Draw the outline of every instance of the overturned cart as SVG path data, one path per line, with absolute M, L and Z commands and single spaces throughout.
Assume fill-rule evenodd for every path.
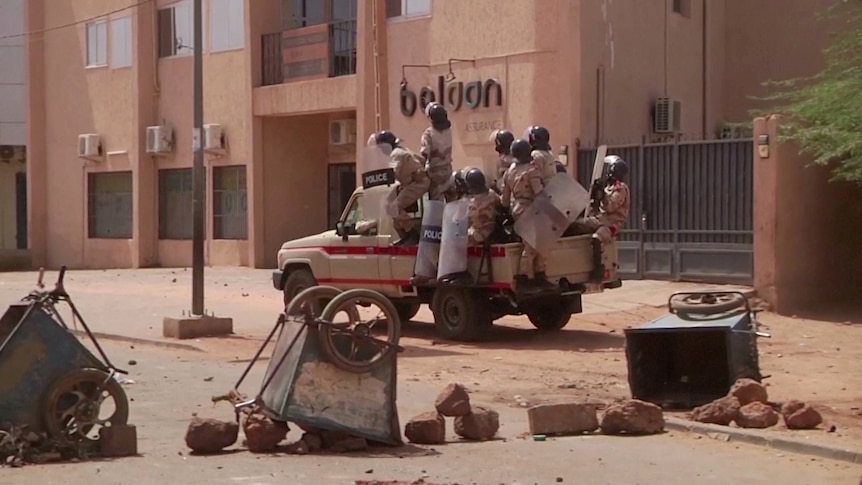
M 335 287 L 315 286 L 302 291 L 292 299 L 263 344 L 236 384 L 237 390 L 274 335 L 278 335 L 261 387 L 254 399 L 236 404 L 237 410 L 253 406 L 272 420 L 295 423 L 302 427 L 344 432 L 354 436 L 389 445 L 403 445 L 396 406 L 397 386 L 397 353 L 402 350 L 398 345 L 401 332 L 400 320 L 396 309 L 386 297 L 372 290 L 358 289 L 343 292 Z
M 87 448 L 96 452 L 105 428 L 126 425 L 129 413 L 128 402 L 124 390 L 114 378 L 115 373 L 127 373 L 113 366 L 78 311 L 65 289 L 63 283 L 66 268 L 62 266 L 54 289 L 43 292 L 42 271 L 39 276 L 38 288 L 22 300 L 11 305 L 0 319 L 0 428 L 8 430 L 14 428 L 46 436 L 63 447 Z M 77 339 L 63 318 L 58 305 L 65 302 L 71 310 L 73 325 L 80 323 L 100 355 L 100 360 Z

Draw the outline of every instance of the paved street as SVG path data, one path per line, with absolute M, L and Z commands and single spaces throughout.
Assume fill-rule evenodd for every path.
M 415 480 L 423 477 L 433 483 L 526 484 L 575 483 L 617 484 L 678 483 L 741 483 L 836 484 L 857 483 L 862 468 L 852 465 L 694 437 L 672 432 L 661 436 L 630 438 L 594 436 L 552 439 L 542 443 L 517 437 L 527 430 L 525 409 L 494 405 L 501 415 L 500 441 L 481 443 L 458 443 L 448 422 L 451 443 L 431 448 L 409 446 L 389 453 L 315 456 L 255 455 L 243 450 L 210 457 L 191 456 L 182 441 L 191 412 L 230 420 L 232 410 L 224 403 L 214 408 L 209 399 L 231 387 L 244 366 L 198 353 L 104 342 L 110 357 L 121 365 L 133 358 L 138 364 L 129 368 L 135 383 L 124 387 L 131 399 L 131 421 L 138 426 L 140 457 L 0 470 L 0 485 L 42 484 L 59 485 L 121 484 L 152 485 L 210 485 L 351 484 L 354 480 L 387 479 Z M 411 415 L 430 409 L 439 386 L 402 380 L 399 397 L 399 409 L 402 425 Z M 259 365 L 243 390 L 253 393 L 265 366 Z M 299 439 L 296 430 L 288 438 Z

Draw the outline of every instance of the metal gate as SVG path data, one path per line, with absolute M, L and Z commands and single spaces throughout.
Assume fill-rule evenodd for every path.
M 656 279 L 745 284 L 753 284 L 753 144 L 751 139 L 736 140 L 685 141 L 608 147 L 608 155 L 618 155 L 628 162 L 630 168 L 629 181 L 632 197 L 628 221 L 618 240 L 621 277 L 629 279 Z M 589 187 L 596 148 L 578 150 L 578 179 L 585 187 Z

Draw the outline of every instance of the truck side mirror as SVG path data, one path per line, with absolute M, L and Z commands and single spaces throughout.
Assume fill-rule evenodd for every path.
M 342 221 L 338 221 L 336 224 L 336 234 L 340 236 L 341 236 L 343 241 L 348 241 L 348 233 L 345 227 L 345 223 Z

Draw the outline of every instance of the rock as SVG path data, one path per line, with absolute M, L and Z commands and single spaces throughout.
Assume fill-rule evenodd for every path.
M 728 396 L 732 396 L 737 398 L 742 407 L 753 402 L 768 403 L 768 395 L 765 387 L 760 383 L 752 379 L 743 378 L 736 381 L 729 391 Z
M 260 452 L 270 452 L 276 449 L 278 445 L 286 436 L 289 429 L 285 422 L 275 422 L 265 417 L 253 415 L 247 418 L 242 426 L 247 440 L 247 444 L 249 451 L 257 453 Z
M 309 449 L 308 445 L 305 441 L 301 439 L 301 440 L 291 443 L 287 446 L 285 451 L 289 454 L 300 455 L 305 455 L 309 453 Z
M 473 406 L 470 414 L 456 417 L 454 423 L 455 433 L 459 436 L 468 440 L 483 441 L 493 438 L 496 434 L 499 428 L 499 414 L 494 410 L 481 406 Z
M 368 447 L 367 439 L 358 437 L 352 437 L 340 441 L 332 445 L 329 450 L 336 453 L 340 453 L 362 451 L 366 450 Z
M 311 433 L 304 433 L 301 440 L 307 444 L 309 452 L 314 452 L 319 451 L 323 447 L 321 438 L 319 435 Z
M 441 444 L 445 443 L 445 420 L 442 414 L 433 411 L 420 414 L 414 417 L 406 424 L 404 433 L 406 437 L 410 442 L 418 444 Z
M 822 416 L 817 410 L 801 401 L 796 400 L 792 400 L 783 404 L 781 410 L 786 425 L 788 429 L 814 429 L 823 422 Z
M 768 405 L 761 402 L 752 402 L 741 407 L 735 421 L 741 428 L 765 428 L 773 426 L 777 424 L 779 420 L 778 414 Z
M 320 436 L 322 443 L 322 448 L 327 449 L 331 448 L 338 443 L 353 438 L 353 436 L 345 432 L 340 431 L 326 430 L 322 430 L 317 434 Z
M 715 424 L 727 426 L 735 420 L 741 406 L 739 400 L 733 396 L 727 396 L 698 407 L 694 409 L 691 415 L 692 420 L 703 423 Z
M 558 403 L 533 406 L 527 410 L 530 431 L 531 435 L 556 435 L 577 434 L 594 431 L 599 428 L 599 424 L 596 412 L 595 405 L 583 403 Z
M 638 400 L 631 400 L 611 405 L 607 408 L 602 417 L 600 427 L 603 434 L 612 435 L 628 434 L 635 435 L 655 434 L 661 432 L 664 428 L 665 423 L 662 410 L 658 405 Z
M 221 421 L 216 419 L 203 419 L 198 417 L 194 417 L 189 424 L 185 437 L 185 442 L 189 448 L 198 453 L 215 453 L 234 444 L 237 440 L 239 427 L 236 422 Z
M 450 383 L 438 396 L 435 403 L 435 407 L 439 413 L 445 416 L 453 417 L 466 416 L 471 412 L 471 407 L 468 393 L 463 385 L 456 383 Z

